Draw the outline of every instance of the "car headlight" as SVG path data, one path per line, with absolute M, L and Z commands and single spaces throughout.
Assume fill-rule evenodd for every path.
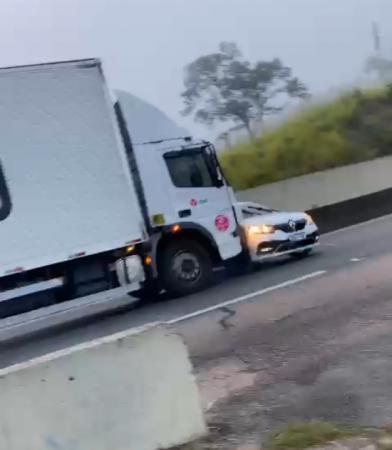
M 306 218 L 308 226 L 309 225 L 315 225 L 315 223 L 313 219 L 310 215 L 306 214 Z
M 266 225 L 265 224 L 261 225 L 253 225 L 248 227 L 248 233 L 252 235 L 253 234 L 271 234 L 275 232 L 275 230 L 274 226 L 270 225 Z

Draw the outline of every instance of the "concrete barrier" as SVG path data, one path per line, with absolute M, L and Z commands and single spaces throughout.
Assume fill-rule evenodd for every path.
M 240 200 L 258 202 L 275 208 L 289 211 L 297 210 L 306 211 L 312 215 L 319 227 L 322 233 L 359 223 L 392 213 L 392 155 L 370 161 L 346 166 L 294 178 L 248 190 L 242 191 L 236 194 Z
M 356 224 L 387 215 L 392 213 L 392 188 L 384 190 L 329 205 L 324 206 L 307 211 L 314 219 L 318 225 L 321 233 L 325 233 Z
M 155 450 L 185 443 L 204 434 L 206 430 L 201 410 L 198 392 L 185 346 L 179 336 L 161 325 L 117 334 L 70 348 L 21 364 L 0 371 L 0 448 L 6 450 Z
M 392 187 L 392 155 L 370 161 L 359 163 L 293 178 L 278 182 L 239 192 L 235 195 L 243 201 L 254 201 L 284 210 L 311 210 L 325 206 L 343 202 L 347 200 L 362 197 L 377 192 L 385 190 Z

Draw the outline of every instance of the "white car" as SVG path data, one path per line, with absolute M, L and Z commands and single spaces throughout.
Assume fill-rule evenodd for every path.
M 311 252 L 314 247 L 319 244 L 319 231 L 317 226 L 308 214 L 301 212 L 288 212 L 278 211 L 256 203 L 248 202 L 238 202 L 236 206 L 238 217 L 244 232 L 248 250 L 252 261 L 257 262 L 267 259 L 287 254 L 295 256 L 304 256 Z

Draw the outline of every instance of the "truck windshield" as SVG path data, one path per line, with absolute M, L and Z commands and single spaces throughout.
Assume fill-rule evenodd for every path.
M 215 181 L 207 160 L 207 156 L 203 148 L 195 150 L 181 150 L 183 151 L 170 152 L 164 155 L 168 170 L 174 186 L 181 188 L 200 188 L 215 187 Z
M 0 221 L 3 220 L 8 217 L 9 214 L 11 209 L 11 205 L 8 191 L 1 164 L 0 165 Z

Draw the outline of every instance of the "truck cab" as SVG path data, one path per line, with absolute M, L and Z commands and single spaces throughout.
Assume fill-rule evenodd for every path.
M 242 252 L 237 220 L 233 202 L 232 190 L 221 171 L 214 147 L 208 142 L 191 138 L 186 131 L 180 128 L 157 109 L 126 93 L 120 93 L 119 98 L 122 112 L 131 141 L 132 152 L 140 182 L 139 190 L 143 198 L 150 236 L 153 271 L 164 287 L 175 294 L 182 295 L 194 292 L 204 287 L 211 281 L 213 266 L 231 260 Z

